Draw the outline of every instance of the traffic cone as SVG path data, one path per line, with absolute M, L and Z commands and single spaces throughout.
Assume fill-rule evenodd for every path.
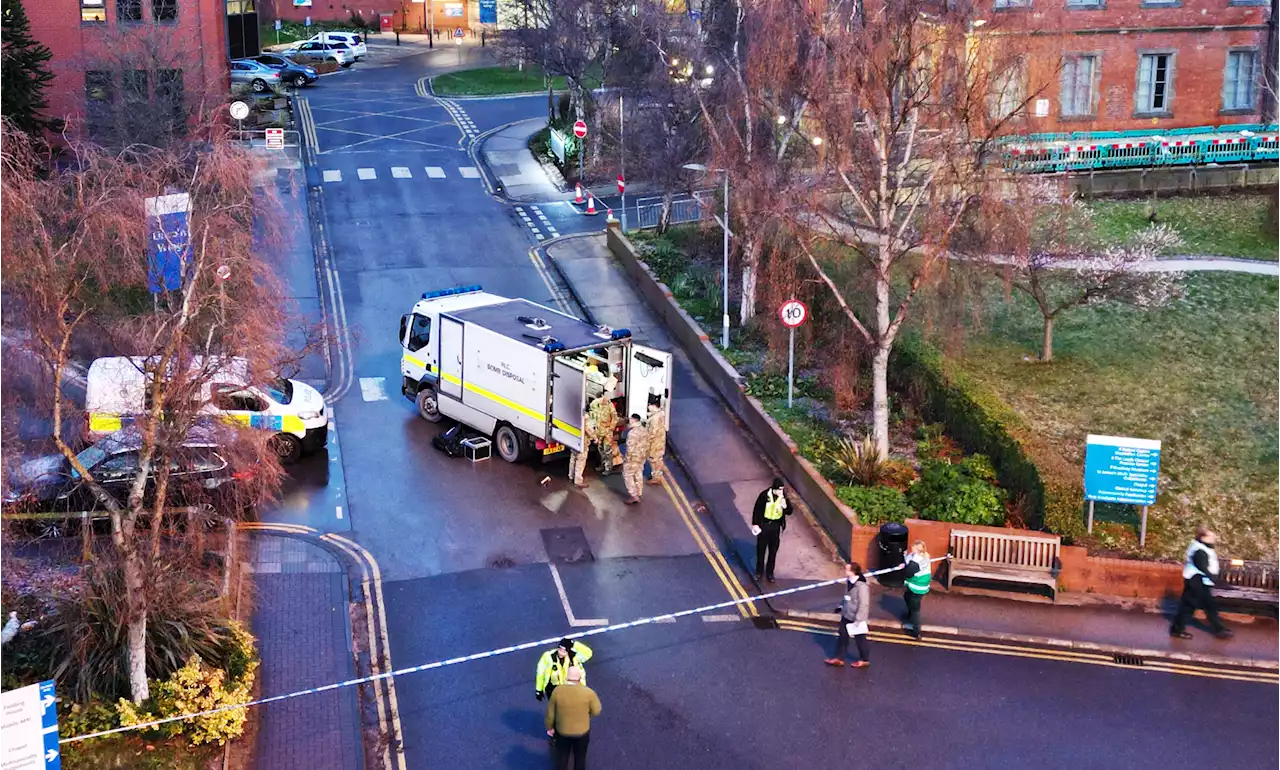
M 580 204 L 584 202 L 583 188 L 580 182 L 576 186 L 576 193 L 574 201 L 575 204 Z
M 597 215 L 598 211 L 595 206 L 594 196 L 589 194 L 588 197 L 588 203 L 587 208 L 585 212 L 586 215 Z
M 606 207 L 606 221 L 609 223 L 613 223 L 618 221 L 614 216 L 611 207 Z

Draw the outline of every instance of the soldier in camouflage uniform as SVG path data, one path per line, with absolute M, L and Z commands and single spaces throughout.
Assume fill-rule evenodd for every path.
M 623 478 L 626 489 L 630 496 L 624 502 L 629 505 L 639 503 L 643 490 L 643 471 L 648 452 L 650 437 L 638 414 L 634 414 L 630 416 L 629 431 L 626 444 L 628 448 L 623 467 Z
M 648 406 L 648 414 L 647 431 L 648 439 L 647 458 L 651 472 L 651 477 L 648 483 L 656 485 L 661 484 L 666 471 L 664 461 L 667 426 L 666 415 L 663 408 L 651 402 Z
M 615 431 L 618 420 L 618 416 L 611 399 L 613 391 L 609 388 L 605 393 L 593 401 L 589 407 L 587 417 L 588 439 L 595 444 L 601 457 L 601 465 L 600 470 L 603 475 L 608 475 L 615 464 L 621 464 L 622 458 Z

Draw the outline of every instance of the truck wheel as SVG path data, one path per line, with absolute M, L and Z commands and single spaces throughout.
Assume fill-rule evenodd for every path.
M 503 424 L 496 429 L 494 436 L 494 442 L 498 456 L 508 463 L 516 463 L 522 461 L 526 455 L 525 443 L 519 431 L 509 425 Z
M 281 463 L 287 465 L 296 462 L 302 454 L 302 443 L 297 437 L 286 433 L 281 433 L 274 436 L 270 443 Z
M 434 389 L 427 387 L 419 391 L 416 398 L 416 403 L 419 415 L 425 420 L 431 423 L 437 423 L 441 421 L 442 417 L 438 407 L 438 397 Z

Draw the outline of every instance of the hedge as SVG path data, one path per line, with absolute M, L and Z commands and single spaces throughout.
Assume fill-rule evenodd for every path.
M 1066 461 L 1050 446 L 1031 431 L 1014 411 L 991 391 L 961 374 L 950 370 L 940 352 L 922 340 L 918 333 L 910 333 L 895 341 L 889 373 L 891 387 L 908 398 L 928 420 L 943 423 L 948 434 L 968 452 L 986 455 L 995 467 L 1000 485 L 1024 506 L 1027 525 L 1056 533 L 1069 542 L 1084 533 L 1081 502 L 1083 495 L 1079 470 Z

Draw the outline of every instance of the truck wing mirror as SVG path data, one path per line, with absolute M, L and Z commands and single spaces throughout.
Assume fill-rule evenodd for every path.
M 400 320 L 398 341 L 403 346 L 405 341 L 405 337 L 408 326 L 408 321 L 409 317 L 407 314 L 401 316 Z

